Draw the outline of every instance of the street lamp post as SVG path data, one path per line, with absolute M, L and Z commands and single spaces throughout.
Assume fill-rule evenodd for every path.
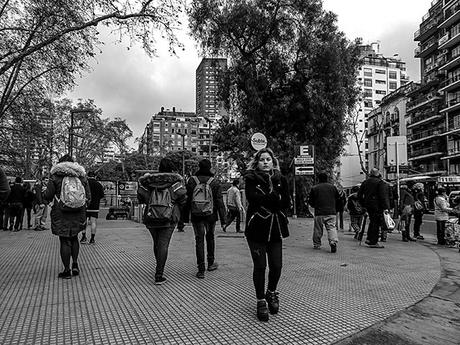
M 186 135 L 187 134 L 178 132 L 177 134 L 181 136 L 182 138 L 182 173 L 184 180 L 185 178 L 185 159 L 184 155 L 185 145 L 185 137 Z

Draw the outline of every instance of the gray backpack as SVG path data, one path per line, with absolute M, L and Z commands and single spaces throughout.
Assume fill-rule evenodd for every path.
M 200 182 L 196 176 L 192 176 L 196 184 L 193 191 L 192 195 L 191 208 L 191 213 L 196 216 L 210 216 L 213 212 L 213 198 L 211 184 L 213 177 L 211 177 L 205 182 Z

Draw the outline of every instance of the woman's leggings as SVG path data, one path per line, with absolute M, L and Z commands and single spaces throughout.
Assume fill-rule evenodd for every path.
M 254 266 L 253 273 L 253 280 L 256 292 L 256 299 L 265 299 L 265 272 L 267 264 L 267 257 L 268 259 L 269 272 L 268 277 L 268 290 L 275 291 L 281 275 L 282 261 L 282 241 L 277 242 L 261 243 L 255 242 L 248 240 L 248 244 L 251 254 Z
M 65 269 L 66 270 L 70 269 L 70 258 L 72 257 L 73 263 L 77 263 L 78 256 L 79 252 L 79 245 L 78 236 L 69 237 L 59 236 L 60 242 L 60 253 L 61 259 Z

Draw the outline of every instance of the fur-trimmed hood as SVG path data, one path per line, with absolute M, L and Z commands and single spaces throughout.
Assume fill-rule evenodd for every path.
M 86 176 L 86 172 L 83 166 L 75 162 L 60 162 L 62 163 L 58 163 L 52 167 L 50 171 L 51 175 L 70 176 L 80 177 L 84 177 Z
M 174 183 L 182 181 L 182 176 L 176 173 L 147 173 L 139 178 L 139 182 L 142 187 L 149 189 L 153 188 L 157 188 L 161 189 L 169 187 L 173 185 Z

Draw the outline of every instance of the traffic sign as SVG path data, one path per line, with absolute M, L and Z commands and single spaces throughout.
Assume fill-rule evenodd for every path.
M 260 133 L 254 133 L 251 138 L 251 145 L 255 150 L 259 150 L 266 147 L 267 145 L 267 140 L 264 134 Z
M 300 148 L 300 156 L 304 157 L 305 156 L 309 157 L 313 157 L 314 153 L 314 150 L 313 145 L 301 145 Z
M 314 164 L 314 160 L 313 157 L 295 157 L 294 160 L 294 164 L 297 165 L 303 165 Z
M 314 175 L 314 166 L 298 166 L 296 167 L 295 168 L 295 175 Z

